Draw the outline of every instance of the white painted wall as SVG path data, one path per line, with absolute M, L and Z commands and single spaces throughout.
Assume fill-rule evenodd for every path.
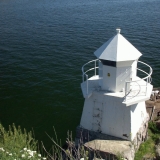
M 85 99 L 83 110 L 80 123 L 80 126 L 86 129 L 91 130 L 92 130 L 93 116 L 93 107 L 94 105 L 93 96 L 90 97 Z
M 122 99 L 120 98 L 102 94 L 103 93 L 94 92 L 94 94 L 89 98 L 87 98 L 86 97 L 80 124 L 83 128 L 90 130 L 96 131 L 101 131 L 102 133 L 118 137 L 125 139 L 130 139 L 131 127 L 131 121 L 130 112 L 130 108 L 125 106 L 126 105 L 122 104 Z M 97 117 L 96 117 L 94 116 L 98 114 L 101 116 Z M 128 138 L 122 135 L 125 134 L 128 136 Z M 96 109 L 100 108 L 99 109 L 99 110 Z M 98 125 L 99 123 L 100 125 L 100 126 Z
M 103 84 L 103 65 L 101 61 L 99 59 L 99 86 L 101 86 L 102 88 Z
M 148 115 L 148 113 L 146 111 L 145 102 L 141 102 L 137 104 L 135 104 L 130 106 L 131 114 L 131 128 L 132 140 L 135 138 L 136 134 L 138 131 L 141 125 L 144 121 L 145 119 Z
M 123 67 L 113 67 L 104 65 L 103 66 L 101 62 L 100 65 L 99 74 L 100 78 L 99 83 L 102 89 L 102 90 L 106 90 L 114 92 L 117 92 L 122 91 L 122 88 L 125 88 L 125 81 L 130 81 L 131 75 L 131 66 Z M 110 75 L 110 76 L 108 75 L 109 73 Z
M 117 77 L 116 80 L 116 90 L 115 91 L 117 92 L 122 91 L 122 88 L 125 88 L 125 83 L 126 81 L 130 81 L 131 79 L 131 69 L 132 71 L 131 66 L 126 66 L 128 67 L 119 67 L 117 68 L 116 77 Z
M 133 61 L 127 61 L 117 67 L 115 67 L 104 65 L 99 60 L 99 86 L 101 86 L 102 90 L 106 90 L 114 92 L 118 92 L 122 91 L 123 88 L 125 88 L 125 81 L 130 81 L 135 79 L 137 74 L 137 60 Z M 110 74 L 110 76 L 107 75 Z
M 107 90 L 110 91 L 115 92 L 116 86 L 116 69 L 117 71 L 116 67 L 114 67 L 103 65 L 103 79 L 102 88 L 103 90 Z
M 126 139 L 128 139 L 122 135 L 124 134 L 128 134 L 130 130 L 130 123 L 128 123 L 130 120 L 129 108 L 128 108 L 123 104 L 121 103 L 121 99 L 120 99 L 116 97 L 107 96 L 107 98 L 104 98 L 104 107 L 103 122 L 102 127 L 103 133 L 104 133 L 118 137 Z
M 137 73 L 137 61 L 139 60 L 135 60 L 132 65 L 132 76 L 131 77 L 133 81 L 136 77 Z

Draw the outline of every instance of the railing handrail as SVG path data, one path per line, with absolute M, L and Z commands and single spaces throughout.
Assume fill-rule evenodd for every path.
M 96 74 L 96 69 L 100 68 L 99 67 L 98 65 L 97 67 L 97 61 L 100 59 L 94 59 L 96 60 L 92 60 L 86 63 L 82 66 L 82 74 L 83 78 L 82 76 L 83 81 L 83 83 L 86 76 L 87 93 L 88 95 L 88 80 L 89 78 L 87 72 L 92 71 L 90 70 L 95 70 L 95 76 Z M 141 61 L 137 61 L 137 63 L 139 63 L 144 64 L 144 65 L 149 67 L 149 73 L 147 73 L 147 72 L 143 70 L 138 68 L 138 66 L 136 69 L 146 74 L 148 76 L 146 76 L 142 78 L 137 80 L 132 80 L 124 82 L 126 83 L 125 88 L 125 97 L 126 97 L 128 90 L 127 91 L 128 86 L 127 88 L 127 83 L 137 82 L 142 80 L 146 80 L 146 89 L 145 93 L 147 90 L 147 83 L 151 83 L 151 76 L 153 71 L 151 67 L 147 64 Z M 91 68 L 85 71 L 84 68 L 86 66 L 91 63 L 93 62 L 95 63 L 93 68 Z
M 95 76 L 96 74 L 96 69 L 98 68 L 100 68 L 96 66 L 96 62 L 100 59 L 97 59 L 90 61 L 83 65 L 82 68 L 82 74 L 83 72 L 82 77 L 83 75 L 82 79 L 84 83 L 84 76 L 86 76 L 86 86 L 87 84 L 86 88 L 87 93 L 88 95 L 88 75 L 86 73 L 92 70 L 95 70 Z M 95 64 L 94 68 L 91 68 L 86 71 L 84 71 L 84 67 L 88 64 L 91 63 L 94 62 Z
M 98 61 L 100 59 L 96 59 L 91 61 L 90 61 L 86 63 L 82 66 L 82 73 L 84 73 L 84 67 L 88 64 L 92 62 Z
M 128 89 L 127 84 L 128 83 L 136 82 L 138 84 L 137 82 L 142 80 L 146 80 L 145 88 L 146 86 L 145 92 L 145 96 L 147 92 L 147 84 L 150 83 L 151 83 L 151 76 L 153 71 L 151 67 L 147 64 L 141 61 L 136 61 L 143 64 L 149 67 L 149 73 L 146 72 L 138 68 L 136 69 L 146 74 L 147 76 L 138 80 L 131 81 L 133 80 L 129 81 L 126 81 L 125 84 L 125 99 L 124 99 L 126 102 L 127 95 L 128 94 L 127 91 L 128 93 L 127 87 Z M 140 93 L 141 88 L 139 85 L 139 91 L 136 96 Z
M 95 70 L 95 76 L 96 74 L 96 69 L 98 68 L 100 68 L 96 66 L 96 62 L 100 59 L 97 59 L 90 61 L 86 63 L 82 66 L 82 71 L 83 79 L 82 77 L 84 83 L 84 76 L 85 74 L 86 78 L 88 82 L 88 75 L 86 73 L 92 70 Z M 95 67 L 93 68 L 91 68 L 86 71 L 84 71 L 84 67 L 88 64 L 93 62 L 95 62 Z
M 138 68 L 136 69 L 138 70 L 146 74 L 147 74 L 147 76 L 143 78 L 142 78 L 139 80 L 135 80 L 131 81 L 133 80 L 129 81 L 126 81 L 126 83 L 134 82 L 141 81 L 143 79 L 144 80 L 148 78 L 152 78 L 151 77 L 153 71 L 151 67 L 147 64 L 141 61 L 138 61 L 138 62 L 143 64 L 149 67 L 150 71 L 149 73 L 146 72 Z
M 97 68 L 96 69 L 100 67 L 95 67 L 95 68 L 91 68 L 89 69 L 85 72 L 82 74 L 85 74 L 90 71 L 94 69 Z

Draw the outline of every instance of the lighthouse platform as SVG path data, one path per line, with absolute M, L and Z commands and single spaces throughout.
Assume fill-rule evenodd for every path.
M 104 95 L 111 96 L 119 98 L 121 98 L 122 103 L 126 105 L 127 106 L 143 101 L 147 100 L 150 98 L 150 94 L 153 88 L 153 86 L 149 83 L 151 83 L 151 79 L 152 69 L 149 65 L 143 62 L 139 61 L 138 62 L 145 65 L 145 67 L 148 67 L 149 69 L 149 73 L 146 72 L 138 68 L 136 69 L 146 74 L 146 76 L 142 78 L 135 76 L 134 79 L 125 82 L 125 88 L 121 88 L 123 89 L 119 92 L 113 92 L 108 89 L 109 90 L 102 90 L 100 86 L 99 87 L 99 82 L 101 78 L 99 75 L 96 75 L 98 67 L 97 68 L 96 64 L 98 60 L 92 60 L 84 65 L 82 68 L 83 82 L 81 83 L 81 87 L 84 98 L 88 98 L 94 93 L 92 92 L 97 92 Z M 94 63 L 94 67 L 90 68 L 89 69 L 85 71 L 84 68 L 86 68 L 90 63 Z M 92 75 L 89 79 L 89 72 L 93 71 L 92 72 L 94 71 L 94 75 Z

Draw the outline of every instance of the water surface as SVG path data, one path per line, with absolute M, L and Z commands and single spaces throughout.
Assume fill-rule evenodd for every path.
M 55 127 L 59 138 L 64 141 L 68 129 L 75 133 L 75 129 L 80 120 L 84 100 L 80 88 L 81 78 L 81 66 L 88 61 L 96 58 L 93 54 L 94 51 L 115 34 L 115 30 L 118 26 L 122 29 L 121 33 L 125 37 L 138 49 L 142 52 L 143 56 L 139 59 L 145 62 L 152 66 L 153 70 L 153 84 L 155 87 L 160 86 L 159 76 L 160 72 L 160 62 L 159 57 L 160 43 L 159 39 L 160 35 L 160 1 L 156 0 L 124 0 L 120 1 L 108 0 L 68 0 L 64 1 L 60 0 L 22 0 L 2 0 L 0 3 L 0 120 L 6 127 L 14 122 L 17 125 L 21 125 L 29 130 L 33 128 L 37 139 L 45 141 L 46 145 L 49 147 L 51 143 L 45 132 L 52 136 L 54 133 L 52 127 Z

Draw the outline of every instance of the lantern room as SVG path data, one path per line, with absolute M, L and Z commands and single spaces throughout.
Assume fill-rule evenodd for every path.
M 125 85 L 125 81 L 129 81 L 133 79 L 135 79 L 136 75 L 137 61 L 142 54 L 129 42 L 120 34 L 120 29 L 117 29 L 117 34 L 113 37 L 110 39 L 94 52 L 95 56 L 99 59 L 99 85 L 103 91 L 104 90 L 105 90 L 113 92 L 119 92 L 124 90 Z

